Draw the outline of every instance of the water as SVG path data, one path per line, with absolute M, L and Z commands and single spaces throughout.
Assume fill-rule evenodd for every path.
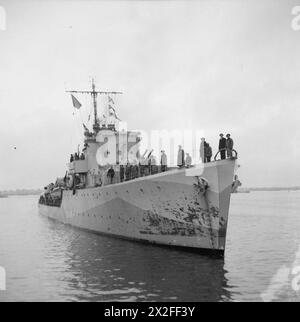
M 236 194 L 232 196 L 226 253 L 224 259 L 217 259 L 206 256 L 110 238 L 75 229 L 39 216 L 37 210 L 37 196 L 0 198 L 0 265 L 6 269 L 7 280 L 6 291 L 0 291 L 0 301 L 189 301 L 278 301 L 300 301 L 300 294 L 295 287 L 296 281 L 292 271 L 300 262 L 299 246 L 300 242 L 300 192 L 252 192 L 248 194 Z

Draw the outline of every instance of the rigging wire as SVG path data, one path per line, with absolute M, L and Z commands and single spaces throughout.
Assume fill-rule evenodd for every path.
M 80 110 L 79 108 L 79 112 L 80 120 L 77 116 L 77 122 L 76 122 L 78 130 L 77 133 L 77 142 L 81 142 L 82 125 L 82 119 L 80 111 Z M 77 143 L 76 150 L 77 151 L 78 144 Z
M 73 118 L 72 123 L 70 137 L 70 145 L 72 150 L 72 154 L 74 149 L 73 148 L 75 145 L 76 144 L 75 139 L 76 139 L 74 135 L 75 132 L 76 134 L 76 120 L 75 122 L 76 117 L 75 110 L 73 110 L 72 114 Z
M 88 127 L 89 123 L 90 122 L 92 117 L 91 118 L 92 114 L 92 109 L 93 109 L 92 105 L 92 101 L 90 105 L 89 103 L 90 107 L 90 110 L 88 115 L 87 124 Z M 87 99 L 87 95 L 85 95 L 86 106 L 88 106 Z

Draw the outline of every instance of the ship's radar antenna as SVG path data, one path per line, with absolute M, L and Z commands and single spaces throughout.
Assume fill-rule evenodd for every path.
M 96 88 L 94 79 L 92 79 L 92 90 L 90 91 L 79 91 L 77 90 L 65 91 L 69 93 L 89 94 L 92 96 L 92 99 L 94 111 L 94 123 L 93 128 L 96 134 L 99 131 L 100 127 L 98 119 L 97 110 L 97 96 L 100 95 L 110 95 L 123 94 L 122 92 L 116 91 L 97 91 Z

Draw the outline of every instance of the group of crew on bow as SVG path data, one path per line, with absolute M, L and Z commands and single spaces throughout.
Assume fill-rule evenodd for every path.
M 233 139 L 232 139 L 230 134 L 227 134 L 225 138 L 223 133 L 220 133 L 219 146 L 219 150 L 221 160 L 228 158 L 231 158 L 233 155 L 233 143 L 234 145 Z M 200 149 L 200 158 L 202 162 L 202 163 L 206 163 L 211 162 L 212 155 L 213 155 L 211 146 L 210 145 L 206 140 L 205 138 L 201 138 Z M 189 153 L 185 153 L 184 150 L 180 144 L 179 146 L 177 158 L 177 166 L 180 168 L 186 167 L 188 168 L 190 167 L 192 163 L 192 159 Z
M 70 158 L 70 162 L 81 160 L 85 160 L 85 154 L 82 152 L 81 154 L 76 152 L 77 153 L 71 154 Z
M 104 175 L 107 180 L 101 179 L 102 184 L 111 184 L 119 182 L 123 182 L 150 175 L 156 174 L 160 172 L 164 172 L 168 170 L 168 157 L 164 150 L 161 150 L 159 165 L 157 162 L 152 150 L 146 157 L 147 150 L 140 158 L 138 162 L 133 164 L 129 163 L 124 165 L 118 164 L 114 167 L 112 166 L 107 169 Z M 229 133 L 225 138 L 223 133 L 221 132 L 219 142 L 219 151 L 221 160 L 233 157 L 233 141 Z M 179 144 L 177 158 L 177 164 L 178 168 L 188 168 L 192 166 L 192 158 L 190 154 L 185 152 L 182 146 Z M 205 138 L 201 138 L 200 149 L 199 148 L 201 162 L 206 163 L 211 162 L 212 156 L 212 148 Z M 83 153 L 78 153 L 72 154 L 70 158 L 70 162 L 81 160 L 85 160 L 85 154 Z

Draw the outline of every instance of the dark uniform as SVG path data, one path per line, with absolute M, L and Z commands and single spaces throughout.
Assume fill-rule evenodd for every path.
M 110 179 L 110 183 L 112 184 L 113 183 L 113 179 L 115 174 L 115 172 L 113 168 L 110 168 L 107 173 L 107 175 Z
M 180 169 L 181 168 L 185 166 L 185 153 L 183 149 L 179 149 L 177 157 L 177 165 Z
M 222 160 L 226 158 L 226 138 L 222 137 L 221 137 L 219 141 L 219 149 L 221 157 Z
M 227 157 L 230 158 L 232 157 L 233 143 L 232 137 L 231 139 L 229 135 L 227 135 L 226 145 L 227 151 Z
M 123 182 L 124 180 L 124 173 L 125 175 L 124 170 L 124 166 L 122 165 L 120 165 L 120 181 Z
M 206 148 L 206 162 L 211 162 L 212 153 L 212 149 L 210 145 L 208 144 Z

